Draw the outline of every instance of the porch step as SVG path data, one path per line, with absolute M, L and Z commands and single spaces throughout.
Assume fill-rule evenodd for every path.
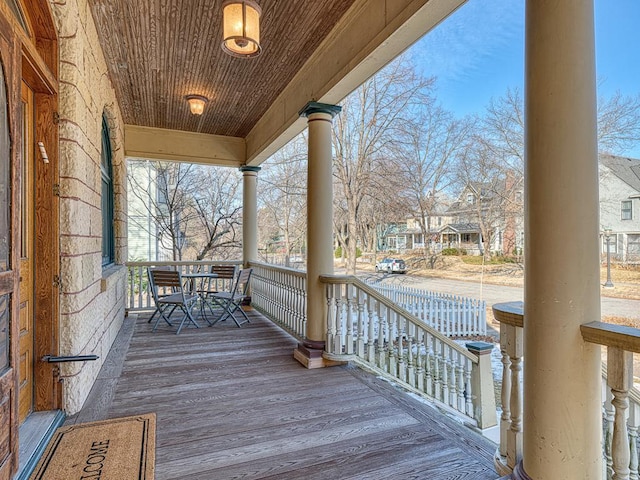
M 24 480 L 28 479 L 35 468 L 38 462 L 55 431 L 65 421 L 65 414 L 60 410 L 52 410 L 54 411 L 35 412 L 30 415 L 19 428 L 19 466 L 14 480 Z

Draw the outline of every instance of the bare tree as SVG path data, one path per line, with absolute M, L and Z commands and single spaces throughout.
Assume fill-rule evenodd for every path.
M 344 211 L 344 220 L 335 227 L 346 259 L 347 270 L 355 274 L 357 247 L 362 240 L 358 223 L 367 197 L 381 199 L 386 193 L 378 187 L 396 174 L 391 168 L 379 168 L 382 161 L 392 153 L 397 142 L 399 129 L 414 120 L 420 105 L 427 101 L 433 85 L 433 80 L 420 77 L 409 63 L 400 58 L 366 82 L 342 102 L 343 109 L 334 122 L 334 173 L 336 177 L 339 193 L 336 197 L 340 203 L 335 211 Z
M 494 243 L 498 234 L 507 235 L 507 243 L 515 240 L 513 232 L 504 226 L 511 225 L 512 219 L 522 210 L 522 198 L 519 194 L 523 188 L 522 177 L 505 165 L 503 158 L 496 157 L 490 144 L 484 142 L 482 138 L 473 137 L 468 144 L 459 164 L 459 177 L 464 186 L 458 199 L 451 209 L 457 215 L 455 222 L 477 224 L 479 228 L 483 254 L 487 259 L 491 256 Z M 512 251 L 515 244 L 507 249 Z
M 152 220 L 151 225 L 137 225 L 152 238 L 156 238 L 164 250 L 171 252 L 171 260 L 182 260 L 184 247 L 186 246 L 186 231 L 189 225 L 194 220 L 193 209 L 193 185 L 190 179 L 191 164 L 179 163 L 149 162 L 148 176 L 129 174 L 128 178 L 130 194 L 137 199 L 137 203 L 147 210 L 149 216 Z M 138 171 L 132 167 L 131 172 Z
M 238 197 L 239 175 L 232 170 L 177 162 L 131 161 L 128 174 L 129 192 L 138 214 L 130 216 L 130 221 L 150 239 L 157 241 L 165 251 L 169 251 L 172 260 L 182 260 L 187 256 L 201 260 L 217 248 L 238 247 L 240 243 L 237 229 L 241 224 L 240 207 Z M 145 218 L 151 221 L 140 222 L 136 218 Z
M 445 207 L 441 200 L 457 179 L 455 173 L 458 167 L 459 159 L 463 152 L 473 125 L 470 119 L 456 120 L 451 113 L 444 110 L 433 99 L 423 105 L 418 121 L 407 125 L 402 130 L 402 142 L 396 160 L 397 169 L 402 173 L 404 194 L 409 213 L 417 219 L 424 241 L 424 256 L 426 260 L 431 255 L 429 238 L 434 226 L 431 219 Z
M 598 102 L 598 133 L 599 151 L 609 153 L 615 154 L 637 146 L 640 141 L 640 94 L 634 97 L 628 96 L 623 96 L 620 92 L 616 92 L 612 97 L 608 99 L 600 98 Z
M 306 139 L 305 135 L 300 135 L 271 157 L 263 166 L 263 173 L 260 179 L 259 190 L 259 196 L 261 203 L 261 228 L 268 238 L 263 238 L 263 242 L 268 251 L 270 244 L 272 250 L 274 245 L 284 256 L 284 266 L 291 266 L 291 256 L 297 251 L 300 255 L 304 250 L 306 235 L 306 205 L 307 183 L 306 178 L 307 152 Z
M 462 186 L 481 184 L 485 193 L 475 208 L 475 218 L 481 228 L 486 255 L 490 252 L 488 247 L 496 230 L 500 230 L 508 236 L 503 239 L 503 251 L 511 252 L 515 240 L 509 237 L 513 230 L 514 219 L 523 217 L 523 202 L 518 193 L 522 191 L 524 175 L 524 101 L 518 89 L 509 89 L 504 96 L 491 100 L 484 115 L 476 119 L 477 128 L 472 143 L 469 144 L 459 177 Z M 614 153 L 619 153 L 636 146 L 640 141 L 640 96 L 624 96 L 617 91 L 611 98 L 599 98 L 597 115 L 599 150 Z
M 524 172 L 524 101 L 518 89 L 508 89 L 504 96 L 491 100 L 484 116 L 479 119 L 481 134 L 480 139 L 494 155 L 501 158 L 505 166 L 517 172 Z M 617 91 L 612 97 L 606 98 L 602 97 L 598 99 L 597 122 L 599 151 L 608 153 L 617 154 L 634 147 L 640 143 L 640 95 L 635 96 L 625 96 Z
M 199 234 L 190 235 L 194 238 L 191 243 L 196 252 L 196 259 L 201 260 L 210 257 L 214 254 L 219 259 L 237 258 L 241 250 L 241 233 L 242 219 L 241 186 L 240 175 L 233 169 L 219 167 L 215 168 L 206 168 L 202 167 L 197 170 L 199 187 L 194 195 L 194 205 L 198 218 Z

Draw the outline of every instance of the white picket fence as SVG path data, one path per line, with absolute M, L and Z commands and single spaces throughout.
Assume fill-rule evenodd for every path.
M 376 281 L 367 280 L 365 283 L 444 335 L 451 337 L 466 337 L 478 335 L 486 335 L 486 302 L 461 296 L 440 293 L 397 285 L 381 284 Z

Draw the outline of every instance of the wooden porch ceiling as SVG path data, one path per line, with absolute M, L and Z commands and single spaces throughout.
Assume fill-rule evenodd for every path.
M 262 9 L 261 32 L 262 56 L 250 59 L 234 58 L 223 52 L 220 46 L 222 39 L 222 21 L 221 0 L 89 0 L 109 70 L 126 124 L 244 138 L 352 4 L 355 0 L 258 0 Z M 189 94 L 202 95 L 210 99 L 201 117 L 191 115 L 184 97 Z
M 221 51 L 221 0 L 88 0 L 125 122 L 125 156 L 232 166 L 258 165 L 306 127 L 306 122 L 297 113 L 309 100 L 336 104 L 467 0 L 259 0 L 262 11 L 261 32 L 262 56 L 240 60 Z M 185 98 L 190 93 L 210 98 L 202 116 L 191 115 Z
M 305 478 L 350 479 L 405 478 L 492 480 L 498 476 L 493 469 L 494 444 L 378 378 L 355 367 L 341 367 L 307 370 L 293 359 L 294 339 L 254 311 L 250 313 L 252 321 L 238 329 L 232 321 L 198 329 L 188 328 L 176 337 L 174 328 L 162 325 L 154 334 L 145 318 L 138 319 L 135 329 L 131 318 L 125 323 L 82 411 L 67 422 L 73 423 L 153 412 L 157 413 L 156 479 L 300 479 Z

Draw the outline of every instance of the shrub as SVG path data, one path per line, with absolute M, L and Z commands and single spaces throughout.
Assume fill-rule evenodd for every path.
M 451 248 L 446 248 L 442 250 L 442 255 L 452 256 L 463 255 L 467 255 L 467 251 L 465 249 Z
M 342 247 L 340 246 L 338 246 L 335 251 L 334 254 L 335 258 L 341 258 L 342 256 Z M 362 251 L 358 246 L 356 249 L 356 258 L 358 258 L 362 256 Z

